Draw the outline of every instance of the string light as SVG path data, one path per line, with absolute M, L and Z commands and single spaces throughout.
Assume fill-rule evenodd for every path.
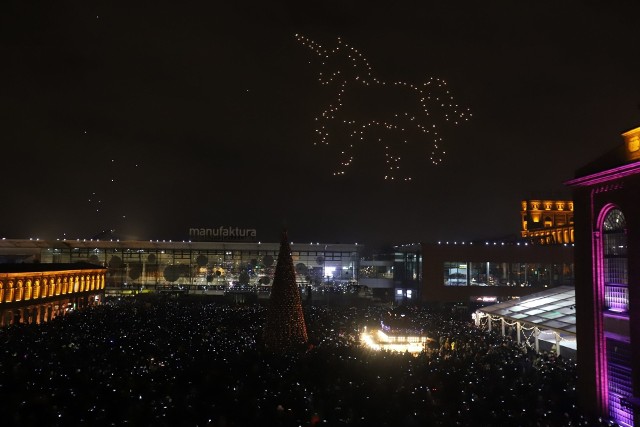
M 318 80 L 321 85 L 335 87 L 333 99 L 314 120 L 319 124 L 315 129 L 318 139 L 312 144 L 329 146 L 331 142 L 341 144 L 338 154 L 338 164 L 332 175 L 344 175 L 346 171 L 355 161 L 355 141 L 364 143 L 377 142 L 384 153 L 385 179 L 393 180 L 399 178 L 402 161 L 401 151 L 411 144 L 429 144 L 429 161 L 436 166 L 441 163 L 445 154 L 440 128 L 442 124 L 457 125 L 462 121 L 467 121 L 471 115 L 468 110 L 462 110 L 455 103 L 443 80 L 433 77 L 420 86 L 401 81 L 385 82 L 374 76 L 370 64 L 358 50 L 338 38 L 334 49 L 327 49 L 307 37 L 296 34 L 298 42 L 310 49 L 319 59 L 321 67 Z M 410 181 L 411 177 L 406 175 L 400 179 Z M 348 142 L 344 144 L 346 134 Z

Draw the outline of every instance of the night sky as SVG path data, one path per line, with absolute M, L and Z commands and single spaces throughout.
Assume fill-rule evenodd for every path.
M 360 243 L 377 247 L 392 244 L 496 238 L 519 233 L 519 201 L 528 198 L 570 198 L 564 181 L 573 177 L 574 171 L 622 142 L 620 133 L 640 125 L 640 7 L 638 1 L 439 1 L 435 2 L 329 1 L 224 2 L 184 1 L 123 2 L 91 1 L 31 2 L 8 0 L 0 8 L 2 179 L 0 238 L 91 238 L 106 229 L 125 239 L 188 240 L 188 228 L 255 227 L 260 241 L 277 242 L 284 226 L 293 242 Z

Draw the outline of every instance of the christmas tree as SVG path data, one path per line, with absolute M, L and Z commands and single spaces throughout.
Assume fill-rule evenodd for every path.
M 308 340 L 300 293 L 296 281 L 294 265 L 286 230 L 284 230 L 282 236 L 272 287 L 264 332 L 264 338 L 265 346 L 270 350 L 276 352 L 284 352 L 293 351 L 304 348 Z

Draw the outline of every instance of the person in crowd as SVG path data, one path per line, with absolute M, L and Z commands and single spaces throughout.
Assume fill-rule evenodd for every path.
M 430 307 L 410 306 L 405 312 L 430 335 L 430 343 L 421 354 L 370 350 L 357 340 L 364 325 L 376 325 L 389 307 L 378 305 L 362 307 L 304 305 L 304 313 L 310 343 L 304 352 L 276 354 L 264 350 L 260 337 L 267 309 L 261 304 L 235 304 L 188 297 L 107 298 L 104 304 L 77 311 L 43 324 L 19 324 L 0 329 L 0 414 L 3 426 L 206 426 L 210 427 L 263 426 L 614 426 L 608 421 L 584 416 L 576 406 L 576 362 L 545 352 L 539 354 L 510 338 L 478 328 L 470 318 Z

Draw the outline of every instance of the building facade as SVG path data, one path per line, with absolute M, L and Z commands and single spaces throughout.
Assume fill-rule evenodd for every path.
M 23 263 L 0 264 L 0 327 L 8 326 L 17 323 L 34 323 L 38 324 L 49 321 L 72 310 L 94 304 L 100 304 L 104 295 L 106 272 L 106 268 L 86 263 L 59 264 Z
M 558 200 L 542 199 L 540 200 L 522 200 L 521 205 L 521 237 L 526 241 L 533 244 L 569 244 L 574 243 L 573 215 L 574 207 L 573 201 L 567 200 Z
M 38 240 L 4 239 L 0 241 L 0 257 L 6 261 L 33 262 L 46 264 L 86 262 L 107 268 L 105 286 L 107 290 L 118 289 L 134 292 L 156 290 L 177 287 L 187 290 L 200 290 L 213 287 L 227 288 L 237 286 L 267 287 L 271 284 L 280 247 L 280 243 L 242 242 L 193 242 L 97 240 Z M 357 244 L 292 243 L 291 247 L 297 282 L 302 288 L 311 285 L 317 287 L 343 287 L 358 280 L 360 255 L 364 247 Z
M 573 266 L 573 246 L 568 244 L 564 245 L 534 245 L 523 242 L 501 242 L 469 243 L 446 243 L 422 244 L 423 275 L 420 296 L 421 301 L 429 303 L 463 303 L 473 305 L 489 304 L 527 295 L 556 286 L 573 286 L 574 275 Z
M 586 410 L 596 411 L 600 415 L 611 418 L 621 425 L 628 426 L 638 425 L 640 386 L 640 268 L 640 204 L 637 199 L 640 192 L 640 126 L 622 134 L 624 143 L 575 172 L 575 177 L 565 183 L 572 189 L 576 215 L 575 227 L 576 239 L 576 303 L 579 308 L 577 315 L 577 335 L 579 344 L 579 379 L 581 403 Z

